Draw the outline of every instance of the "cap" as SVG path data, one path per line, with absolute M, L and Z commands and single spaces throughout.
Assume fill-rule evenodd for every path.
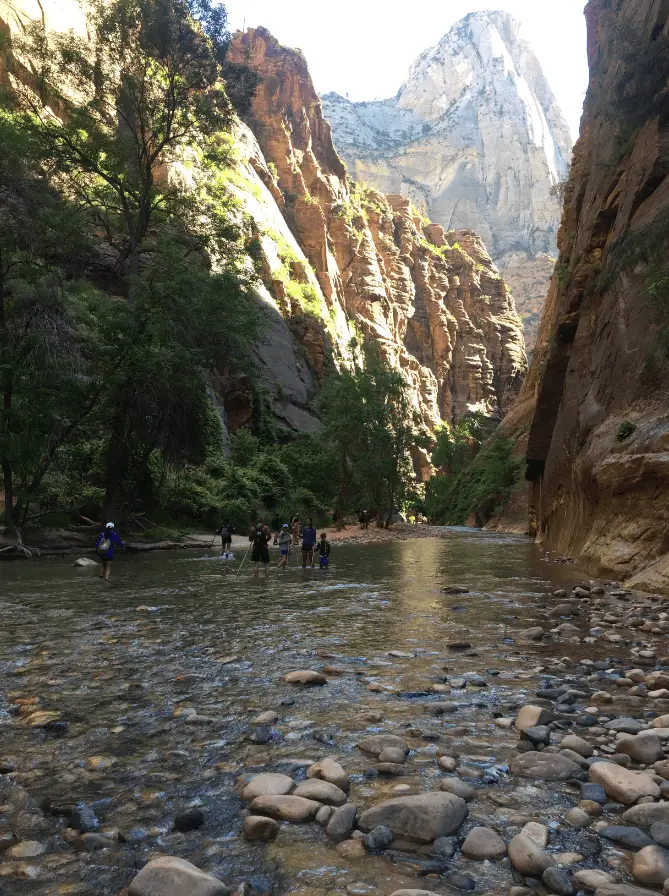
M 286 523 L 284 523 L 283 526 L 283 528 L 288 528 L 288 524 Z
M 105 528 L 115 528 L 114 523 L 112 522 L 108 522 Z

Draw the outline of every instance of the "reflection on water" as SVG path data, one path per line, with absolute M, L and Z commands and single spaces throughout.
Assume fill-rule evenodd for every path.
M 386 886 L 421 886 L 404 868 L 379 857 L 367 860 L 363 869 L 351 866 L 332 849 L 316 825 L 284 827 L 278 840 L 268 847 L 245 843 L 239 836 L 243 814 L 231 786 L 238 771 L 268 769 L 299 773 L 299 763 L 337 754 L 354 779 L 352 798 L 361 807 L 390 794 L 398 779 L 366 779 L 369 762 L 354 749 L 363 732 L 419 727 L 427 739 L 411 742 L 417 758 L 410 777 L 399 779 L 420 791 L 436 780 L 435 740 L 458 726 L 470 725 L 472 762 L 495 759 L 503 767 L 505 755 L 492 744 L 498 734 L 491 712 L 522 694 L 528 651 L 540 654 L 542 647 L 516 648 L 513 638 L 540 615 L 539 596 L 578 580 L 574 569 L 544 561 L 542 551 L 520 538 L 449 529 L 442 537 L 401 541 L 375 546 L 334 546 L 329 570 L 274 570 L 269 581 L 252 579 L 247 566 L 238 576 L 239 563 L 181 553 L 122 557 L 115 560 L 111 587 L 99 582 L 94 570 L 75 570 L 66 561 L 0 564 L 0 668 L 6 685 L 0 695 L 1 754 L 17 758 L 21 781 L 33 800 L 58 807 L 93 803 L 103 829 L 120 829 L 128 842 L 112 850 L 88 854 L 74 853 L 63 839 L 66 817 L 56 814 L 23 839 L 48 840 L 47 855 L 34 862 L 42 870 L 34 881 L 2 880 L 1 891 L 8 894 L 70 892 L 117 894 L 151 853 L 164 852 L 188 857 L 232 883 L 247 878 L 260 888 L 339 890 L 363 877 L 387 893 Z M 486 689 L 467 688 L 451 695 L 461 706 L 455 715 L 440 718 L 429 714 L 429 689 L 450 674 L 494 673 Z M 67 731 L 25 728 L 9 710 L 18 699 L 39 701 L 39 708 L 60 712 Z M 293 690 L 281 680 L 287 670 L 323 667 L 329 663 L 345 667 L 321 689 Z M 203 829 L 186 835 L 170 833 L 173 813 L 193 801 L 203 806 L 208 820 Z M 250 742 L 252 716 L 268 708 L 280 714 L 268 745 Z M 468 586 L 470 593 L 447 597 L 440 589 L 455 582 Z M 9 776 L 0 776 L 0 799 L 11 799 Z M 476 650 L 455 654 L 447 645 L 468 641 Z M 90 767 L 95 755 L 112 759 L 110 768 Z

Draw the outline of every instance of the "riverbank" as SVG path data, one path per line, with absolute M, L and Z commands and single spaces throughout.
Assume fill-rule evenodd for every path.
M 95 543 L 98 531 L 92 528 L 82 531 L 65 529 L 41 530 L 28 534 L 24 540 L 26 551 L 10 551 L 15 542 L 0 534 L 0 560 L 5 560 L 47 557 L 87 556 L 95 555 Z M 413 538 L 435 537 L 444 532 L 444 527 L 424 525 L 396 524 L 390 529 L 380 529 L 372 525 L 365 531 L 356 524 L 350 523 L 344 530 L 332 527 L 319 528 L 319 534 L 324 530 L 330 542 L 370 544 Z M 158 540 L 149 540 L 136 536 L 124 539 L 129 554 L 163 551 L 192 550 L 207 547 L 220 549 L 221 543 L 220 537 L 215 538 L 209 533 L 194 533 Z M 235 553 L 246 552 L 249 544 L 246 534 L 235 534 L 232 540 L 232 548 Z

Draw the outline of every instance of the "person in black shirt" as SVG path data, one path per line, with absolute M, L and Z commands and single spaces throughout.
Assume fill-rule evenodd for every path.
M 249 536 L 249 541 L 253 545 L 251 559 L 254 564 L 254 576 L 259 577 L 259 566 L 262 562 L 265 567 L 265 576 L 269 578 L 269 569 L 270 559 L 268 547 L 268 543 L 271 539 L 271 532 L 262 519 L 259 519 L 255 527 L 251 529 Z
M 221 555 L 227 559 L 229 554 L 231 554 L 231 543 L 232 535 L 234 532 L 234 527 L 229 523 L 225 523 L 216 533 L 216 535 L 220 535 L 222 541 L 221 550 Z

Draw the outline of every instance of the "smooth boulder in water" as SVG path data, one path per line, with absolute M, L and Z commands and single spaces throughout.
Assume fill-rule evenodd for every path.
M 430 843 L 439 838 L 451 834 L 458 830 L 466 818 L 468 811 L 465 801 L 449 793 L 434 792 L 417 795 L 397 798 L 386 801 L 362 813 L 359 822 L 359 828 L 367 833 L 379 825 L 388 827 L 396 837 L 404 837 L 424 843 Z
M 230 896 L 230 889 L 215 877 L 202 871 L 186 860 L 170 856 L 163 856 L 149 862 L 134 878 L 128 888 L 129 896 L 187 896 Z

